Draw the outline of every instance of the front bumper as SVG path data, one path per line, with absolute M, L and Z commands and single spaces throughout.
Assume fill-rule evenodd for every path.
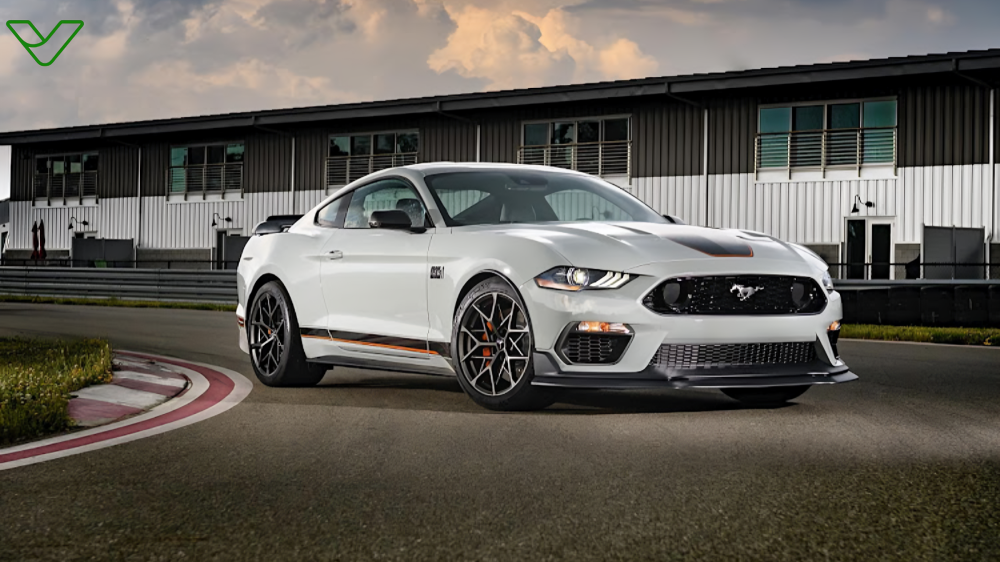
M 657 314 L 641 304 L 644 295 L 663 279 L 673 275 L 726 273 L 726 259 L 708 264 L 673 264 L 669 269 L 662 263 L 634 270 L 642 276 L 618 290 L 571 293 L 540 288 L 530 281 L 520 287 L 535 335 L 535 385 L 585 388 L 643 388 L 647 387 L 692 388 L 768 387 L 843 383 L 857 378 L 837 355 L 828 335 L 828 327 L 842 319 L 842 305 L 839 293 L 829 292 L 827 307 L 818 314 L 722 316 Z M 662 345 L 769 344 L 808 342 L 815 345 L 815 358 L 809 362 L 789 365 L 747 365 L 706 368 L 677 369 L 650 361 Z M 565 355 L 558 352 L 567 327 L 583 321 L 625 323 L 632 329 L 633 335 L 625 351 L 614 364 L 584 364 L 567 362 Z M 756 273 L 765 274 L 775 271 L 804 276 L 808 271 L 787 271 L 778 263 L 755 262 Z
M 559 367 L 559 359 L 551 352 L 535 352 L 533 358 L 535 375 L 532 384 L 539 386 L 588 389 L 683 388 L 744 388 L 835 384 L 853 381 L 859 378 L 846 365 L 832 366 L 820 359 L 804 365 L 774 366 L 749 366 L 737 368 L 700 369 L 674 369 L 651 365 L 638 372 L 584 374 L 564 371 Z

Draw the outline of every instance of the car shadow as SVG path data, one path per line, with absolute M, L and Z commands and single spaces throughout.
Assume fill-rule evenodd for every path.
M 509 414 L 487 410 L 477 405 L 467 396 L 454 378 L 374 371 L 330 372 L 316 389 L 323 390 L 323 402 L 327 404 L 357 407 L 488 414 Z M 741 404 L 714 390 L 560 390 L 557 402 L 548 408 L 533 412 L 524 412 L 519 415 L 575 415 L 652 414 L 714 412 L 755 409 Z M 787 404 L 777 408 L 789 407 L 794 404 Z

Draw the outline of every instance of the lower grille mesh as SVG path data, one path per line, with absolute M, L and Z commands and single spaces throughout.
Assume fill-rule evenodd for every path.
M 816 350 L 813 342 L 789 342 L 783 343 L 731 344 L 699 345 L 688 345 L 666 344 L 661 346 L 650 362 L 651 365 L 661 365 L 681 369 L 714 368 L 734 367 L 752 365 L 784 365 L 808 363 L 816 359 Z
M 562 347 L 563 356 L 569 363 L 578 364 L 608 364 L 617 362 L 627 346 L 630 339 L 630 336 L 614 335 L 573 333 L 567 337 Z

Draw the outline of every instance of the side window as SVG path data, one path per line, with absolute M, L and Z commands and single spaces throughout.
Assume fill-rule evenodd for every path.
M 428 222 L 425 208 L 414 188 L 404 181 L 396 179 L 385 179 L 360 188 L 354 191 L 347 212 L 344 228 L 355 229 L 369 229 L 369 219 L 373 211 L 390 210 L 401 210 L 407 213 L 414 227 L 427 226 Z
M 555 192 L 544 197 L 552 209 L 559 221 L 591 220 L 596 221 L 627 221 L 632 220 L 629 214 L 606 199 L 588 191 L 571 189 Z
M 327 227 L 339 227 L 338 219 L 346 203 L 350 198 L 349 194 L 334 200 L 318 211 L 315 220 L 316 224 Z

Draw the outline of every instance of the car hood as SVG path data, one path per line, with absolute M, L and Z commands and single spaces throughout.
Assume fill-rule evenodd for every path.
M 685 225 L 632 222 L 566 222 L 537 224 L 515 224 L 463 227 L 467 232 L 491 233 L 528 239 L 544 244 L 565 257 L 572 266 L 625 271 L 648 264 L 666 261 L 733 258 L 793 262 L 800 267 L 805 264 L 823 269 L 827 266 L 795 246 L 758 232 L 730 229 L 719 229 Z

